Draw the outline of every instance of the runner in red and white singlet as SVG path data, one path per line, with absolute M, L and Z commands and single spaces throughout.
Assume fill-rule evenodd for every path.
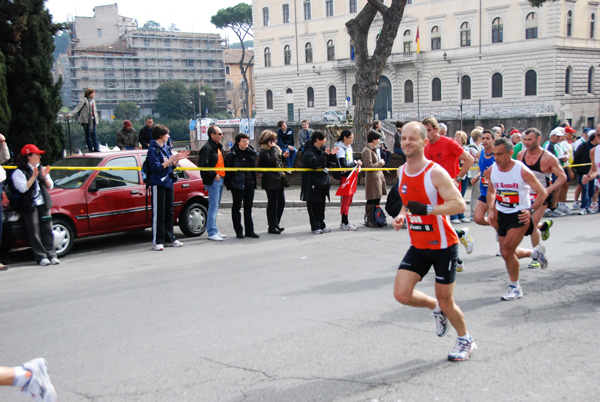
M 411 241 L 411 246 L 399 266 L 394 285 L 394 295 L 397 301 L 405 305 L 432 309 L 436 322 L 436 334 L 441 337 L 447 333 L 451 323 L 458 335 L 454 349 L 447 355 L 450 361 L 463 361 L 468 359 L 472 350 L 476 348 L 475 343 L 467 331 L 463 313 L 454 301 L 453 295 L 458 255 L 458 237 L 450 225 L 446 216 L 464 212 L 466 206 L 461 194 L 449 175 L 441 166 L 425 158 L 424 151 L 427 128 L 419 122 L 410 122 L 404 126 L 401 135 L 401 146 L 406 157 L 406 163 L 399 171 L 399 192 L 404 205 L 399 215 L 394 218 L 393 225 L 396 230 L 400 229 L 407 219 Z M 435 298 L 415 289 L 416 284 L 426 275 L 433 265 L 436 274 Z

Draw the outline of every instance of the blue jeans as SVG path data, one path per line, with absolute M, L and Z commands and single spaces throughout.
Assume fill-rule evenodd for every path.
M 402 155 L 404 156 L 404 152 L 403 152 L 402 148 L 394 148 L 393 150 L 395 154 Z
M 98 152 L 99 150 L 99 146 L 96 135 L 96 124 L 87 124 L 83 123 L 82 125 L 84 129 L 86 137 L 86 141 L 89 153 L 90 152 Z
M 207 221 L 207 228 L 208 236 L 212 236 L 218 234 L 218 230 L 216 222 L 218 212 L 221 200 L 222 191 L 224 182 L 224 177 L 219 180 L 214 180 L 211 185 L 205 185 L 205 189 L 207 189 L 209 198 L 209 203 Z
M 465 176 L 465 178 L 461 183 L 461 193 L 464 200 L 464 194 L 465 196 L 466 192 L 468 186 L 469 180 L 468 176 Z M 453 215 L 449 218 L 452 220 L 457 219 L 461 219 L 465 218 L 465 217 L 464 213 L 459 213 L 461 214 Z
M 578 184 L 582 184 L 581 201 L 580 208 L 589 208 L 591 203 L 592 198 L 594 193 L 594 181 L 590 181 L 587 185 L 583 185 L 582 182 L 583 174 L 577 174 L 577 178 Z
M 296 148 L 293 148 L 291 151 L 289 148 L 286 148 L 282 149 L 282 152 L 289 151 L 289 155 L 286 160 L 286 167 L 291 168 L 293 167 L 297 152 Z

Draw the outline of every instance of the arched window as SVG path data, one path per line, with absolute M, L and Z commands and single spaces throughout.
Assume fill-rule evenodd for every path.
M 267 67 L 271 67 L 271 52 L 269 47 L 266 47 L 264 50 L 264 66 Z
M 310 88 L 307 88 L 307 107 L 312 108 L 314 107 L 314 90 L 312 87 L 308 87 Z
M 311 64 L 309 63 L 313 63 L 313 55 L 312 46 L 310 42 L 307 42 L 305 46 L 305 62 Z
M 230 73 L 230 66 L 226 66 L 225 70 L 226 69 L 225 73 L 226 71 L 226 75 L 229 75 Z
M 356 105 L 357 97 L 357 91 L 358 89 L 357 84 L 353 84 L 352 87 L 352 105 L 354 106 Z
M 284 50 L 284 64 L 286 65 L 290 65 L 291 63 L 291 50 L 289 45 L 285 45 Z
M 496 73 L 492 75 L 492 98 L 499 98 L 503 97 L 503 77 L 500 73 Z
M 461 25 L 460 31 L 461 39 L 460 44 L 461 42 L 461 47 L 466 47 L 471 46 L 471 30 L 470 26 L 468 22 L 463 22 Z
M 461 99 L 466 100 L 471 99 L 471 80 L 470 76 L 466 75 L 465 75 L 461 77 Z
M 411 31 L 409 30 L 405 30 L 403 36 L 403 45 L 404 53 L 411 53 L 411 48 L 412 40 Z
M 404 84 L 404 102 L 407 103 L 413 103 L 414 101 L 414 92 L 413 88 L 414 88 L 412 80 L 406 80 Z
M 271 110 L 273 109 L 273 94 L 271 90 L 267 90 L 266 95 L 266 109 Z
M 592 13 L 590 16 L 590 23 L 589 38 L 592 39 L 594 38 L 595 34 L 595 13 Z
M 336 60 L 335 59 L 335 47 L 333 41 L 334 40 L 328 40 L 327 43 L 327 60 L 330 61 Z
M 572 90 L 572 69 L 570 65 L 565 71 L 565 94 L 571 94 Z
M 492 43 L 499 43 L 503 42 L 503 23 L 502 18 L 498 17 L 493 20 L 492 25 Z
M 525 96 L 536 96 L 537 94 L 537 73 L 533 70 L 528 70 L 525 75 Z
M 337 92 L 336 87 L 332 85 L 332 86 L 329 87 L 329 106 L 337 106 Z
M 567 37 L 571 37 L 572 35 L 572 12 L 570 9 L 567 13 L 566 28 L 566 35 Z
M 441 49 L 441 34 L 438 26 L 434 26 L 431 30 L 431 50 L 437 50 Z
M 538 27 L 537 14 L 534 12 L 530 12 L 526 17 L 526 39 L 536 39 L 538 36 Z
M 594 92 L 594 76 L 595 70 L 593 66 L 589 68 L 588 73 L 588 86 L 587 91 L 589 94 L 593 94 Z
M 432 80 L 432 101 L 441 101 L 442 97 L 442 89 L 441 80 L 437 77 Z

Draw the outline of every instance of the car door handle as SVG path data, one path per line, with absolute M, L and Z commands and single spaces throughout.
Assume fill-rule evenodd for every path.
M 189 188 L 190 185 L 188 184 L 182 184 L 182 188 Z
M 139 191 L 137 190 L 131 190 L 131 193 L 132 195 L 139 194 Z

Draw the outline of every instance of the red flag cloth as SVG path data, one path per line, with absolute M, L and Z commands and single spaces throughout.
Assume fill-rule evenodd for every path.
M 355 194 L 357 189 L 358 175 L 360 171 L 360 167 L 355 167 L 345 181 L 341 184 L 340 188 L 336 192 L 336 196 L 349 196 Z

